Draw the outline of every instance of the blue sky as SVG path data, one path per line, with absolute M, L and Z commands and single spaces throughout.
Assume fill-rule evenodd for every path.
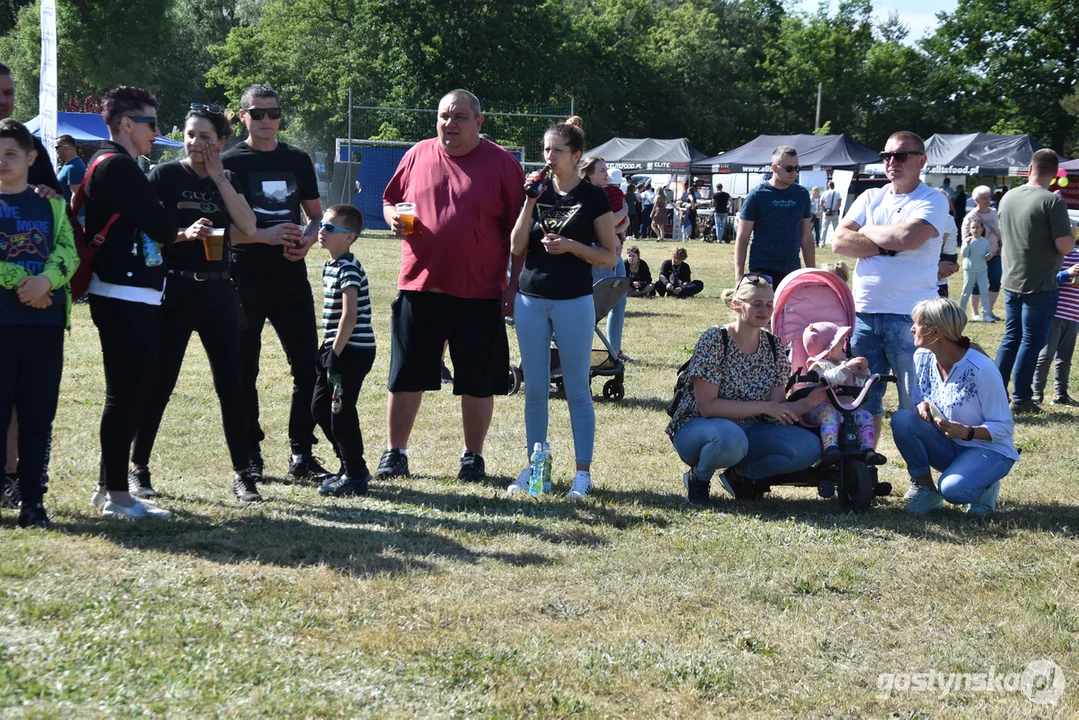
M 874 14 L 878 19 L 883 20 L 893 11 L 897 11 L 902 22 L 910 28 L 908 42 L 912 42 L 932 33 L 937 24 L 935 13 L 939 11 L 953 12 L 957 4 L 957 0 L 873 0 Z M 818 5 L 818 0 L 801 0 L 800 9 L 813 13 Z M 830 0 L 833 12 L 838 4 L 837 0 Z

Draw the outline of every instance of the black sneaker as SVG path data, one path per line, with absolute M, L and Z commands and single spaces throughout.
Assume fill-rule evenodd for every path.
M 887 458 L 874 450 L 870 449 L 865 451 L 865 461 L 867 465 L 874 466 L 880 466 L 887 463 Z
M 459 479 L 469 481 L 480 481 L 486 479 L 485 468 L 485 461 L 480 453 L 466 451 L 460 458 L 460 468 L 458 476 Z
M 683 477 L 687 502 L 697 505 L 703 505 L 708 503 L 710 490 L 710 482 L 705 480 L 700 480 L 692 469 L 685 473 Z
M 17 523 L 20 528 L 30 528 L 35 527 L 44 529 L 52 526 L 52 522 L 47 515 L 43 505 L 39 504 L 35 507 L 29 508 L 23 508 L 18 516 Z
M 1041 407 L 1032 399 L 1028 400 L 1018 401 L 1012 401 L 1010 404 L 1010 409 L 1013 414 L 1024 414 L 1041 413 L 1042 411 Z
M 21 493 L 19 486 L 17 475 L 13 474 L 6 474 L 0 477 L 0 507 L 15 509 L 21 508 Z
M 356 479 L 343 472 L 339 475 L 329 477 L 321 486 L 318 491 L 321 496 L 348 497 L 356 495 L 364 496 L 368 494 L 368 488 L 371 477 L 370 473 L 366 473 L 363 477 Z
M 138 467 L 130 470 L 128 474 L 128 485 L 130 494 L 138 498 L 150 498 L 158 496 L 158 492 L 151 486 L 151 474 L 148 467 Z
M 441 366 L 440 376 L 441 374 L 441 384 L 445 385 L 447 384 L 451 384 L 454 382 L 452 373 L 447 366 L 443 363 Z
M 288 473 L 289 477 L 294 480 L 318 479 L 322 479 L 333 474 L 321 464 L 321 460 L 309 454 L 291 455 Z
M 257 489 L 256 482 L 256 475 L 250 470 L 245 470 L 238 475 L 232 482 L 232 489 L 238 500 L 244 503 L 255 503 L 263 500 Z
M 408 456 L 397 449 L 387 449 L 382 455 L 378 466 L 374 474 L 376 478 L 383 480 L 409 476 Z
M 1075 406 L 1079 404 L 1067 394 L 1058 396 L 1053 399 L 1050 404 L 1054 406 Z

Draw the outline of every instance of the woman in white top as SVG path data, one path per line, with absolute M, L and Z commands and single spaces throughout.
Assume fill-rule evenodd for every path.
M 942 507 L 945 500 L 957 504 L 969 504 L 968 515 L 983 516 L 995 510 L 1001 481 L 1019 458 L 1013 442 L 1014 423 L 1002 378 L 994 363 L 981 349 L 962 333 L 968 318 L 956 303 L 945 297 L 919 302 L 912 312 L 917 382 L 916 396 L 920 399 L 915 410 L 898 410 L 891 421 L 894 441 L 906 464 L 914 493 L 907 506 L 909 513 L 922 514 Z M 940 470 L 939 484 L 934 485 L 930 467 Z

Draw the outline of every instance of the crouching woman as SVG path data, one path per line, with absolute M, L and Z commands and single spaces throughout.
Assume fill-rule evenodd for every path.
M 916 370 L 918 403 L 915 410 L 898 410 L 892 419 L 893 439 L 907 466 L 912 481 L 907 511 L 922 514 L 942 507 L 945 500 L 957 504 L 969 504 L 968 515 L 983 516 L 995 510 L 1001 482 L 1019 458 L 1013 441 L 1014 424 L 1003 380 L 993 361 L 962 333 L 968 318 L 956 303 L 944 297 L 918 303 L 912 312 Z M 939 485 L 932 482 L 931 467 L 940 471 Z
M 785 385 L 792 369 L 779 340 L 767 330 L 773 309 L 773 290 L 767 278 L 753 273 L 744 275 L 735 288 L 723 291 L 724 303 L 734 311 L 734 322 L 707 329 L 698 342 L 686 372 L 691 381 L 678 404 L 666 430 L 680 458 L 691 468 L 683 477 L 689 503 L 706 503 L 713 473 L 725 469 L 719 481 L 734 496 L 757 480 L 807 469 L 819 459 L 822 447 L 817 435 L 795 424 L 803 414 L 826 400 L 826 389 L 819 387 L 798 402 L 785 401 Z

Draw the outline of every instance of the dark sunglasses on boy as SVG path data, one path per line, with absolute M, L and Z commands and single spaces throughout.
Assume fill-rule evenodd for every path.
M 275 107 L 273 108 L 244 108 L 244 112 L 248 113 L 255 121 L 260 121 L 268 117 L 273 120 L 280 119 L 282 112 L 280 107 Z
M 324 229 L 330 233 L 351 233 L 352 231 L 342 227 L 337 226 L 331 223 L 321 222 L 320 220 L 319 226 L 320 230 Z

